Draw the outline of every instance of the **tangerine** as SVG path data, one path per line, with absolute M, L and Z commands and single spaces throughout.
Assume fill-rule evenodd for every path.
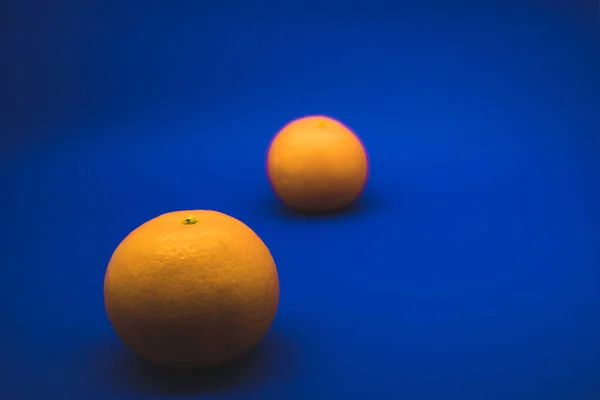
M 118 336 L 132 351 L 150 362 L 168 367 L 185 368 L 210 367 L 225 363 L 245 353 L 260 341 L 268 330 L 276 314 L 279 298 L 279 281 L 275 263 L 268 248 L 255 232 L 241 221 L 219 212 L 206 210 L 170 212 L 149 220 L 130 233 L 116 248 L 107 267 L 104 284 L 105 308 L 110 321 Z
M 344 208 L 354 201 L 363 191 L 368 175 L 368 160 L 365 148 L 358 136 L 349 128 L 341 122 L 327 116 L 307 116 L 292 121 L 283 127 L 275 136 L 269 146 L 266 165 L 268 177 L 274 192 L 287 206 L 301 212 L 326 212 Z

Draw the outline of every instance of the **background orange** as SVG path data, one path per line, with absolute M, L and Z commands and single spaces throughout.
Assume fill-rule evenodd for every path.
M 267 173 L 273 189 L 279 198 L 286 204 L 296 210 L 308 212 L 322 212 L 335 210 L 347 206 L 359 196 L 366 184 L 368 173 L 368 161 L 365 149 L 357 135 L 341 122 L 326 116 L 306 116 L 292 121 L 282 128 L 273 139 L 268 150 L 267 159 Z

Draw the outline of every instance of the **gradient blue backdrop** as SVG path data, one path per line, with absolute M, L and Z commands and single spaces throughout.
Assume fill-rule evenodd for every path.
M 4 399 L 178 398 L 183 393 L 202 398 L 277 399 L 532 400 L 599 400 L 600 394 L 600 25 L 597 1 L 370 2 L 365 4 L 251 2 L 41 1 L 3 2 L 1 69 L 1 261 L 0 396 Z M 104 270 L 114 248 L 134 227 L 163 212 L 190 208 L 217 209 L 243 220 L 266 241 L 278 265 L 281 282 L 281 307 L 271 331 L 257 350 L 222 372 L 203 375 L 167 373 L 138 361 L 120 344 L 104 313 L 102 293 Z M 347 213 L 318 218 L 296 217 L 279 206 L 268 186 L 263 167 L 266 148 L 272 135 L 290 119 L 319 112 L 343 120 L 362 137 L 370 154 L 373 172 L 364 198 Z

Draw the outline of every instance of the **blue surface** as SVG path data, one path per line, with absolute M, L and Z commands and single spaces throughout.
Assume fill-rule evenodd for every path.
M 221 8 L 128 1 L 94 6 L 92 2 L 53 3 L 52 7 L 22 3 L 12 8 L 3 67 L 11 78 L 1 96 L 7 111 L 2 119 L 2 268 L 0 306 L 2 311 L 0 397 L 8 399 L 77 398 L 174 399 L 185 393 L 199 398 L 282 399 L 327 399 L 596 400 L 600 398 L 600 35 L 597 5 L 574 1 L 568 5 L 500 2 L 439 4 L 398 2 L 388 8 L 320 5 L 289 6 L 224 4 Z M 223 372 L 209 376 L 173 375 L 138 362 L 119 342 L 104 313 L 102 291 L 105 268 L 114 248 L 134 227 L 163 212 L 190 208 L 217 209 L 243 220 L 263 238 L 277 262 L 281 283 L 281 307 L 271 331 L 256 351 Z M 264 170 L 265 151 L 273 134 L 289 120 L 316 112 L 342 119 L 360 135 L 370 152 L 372 175 L 363 199 L 347 213 L 318 218 L 302 218 L 286 212 L 271 194 Z

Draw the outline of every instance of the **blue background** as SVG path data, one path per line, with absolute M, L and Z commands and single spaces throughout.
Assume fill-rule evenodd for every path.
M 1 172 L 2 274 L 0 280 L 1 334 L 0 397 L 8 399 L 79 398 L 177 398 L 182 394 L 248 399 L 330 399 L 593 400 L 600 399 L 600 19 L 597 1 L 371 2 L 281 4 L 277 2 L 55 1 L 2 2 Z M 122 346 L 105 317 L 102 294 L 104 271 L 114 248 L 134 227 L 163 212 L 191 208 L 217 209 L 243 220 L 266 241 L 278 265 L 281 283 L 281 307 L 270 333 L 255 351 L 223 371 L 205 375 L 167 373 L 140 362 Z M 318 218 L 296 217 L 278 204 L 271 192 L 263 168 L 268 141 L 280 127 L 292 119 L 315 112 L 341 119 L 358 133 L 368 148 L 373 172 L 362 200 L 345 213 Z

